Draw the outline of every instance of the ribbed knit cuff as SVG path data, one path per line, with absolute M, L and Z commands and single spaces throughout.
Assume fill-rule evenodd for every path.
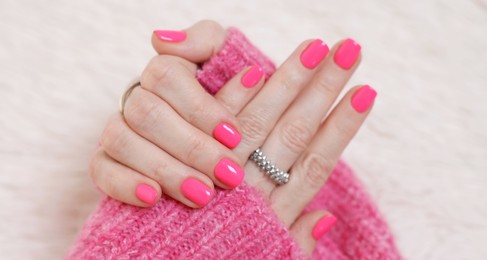
M 79 239 L 69 254 L 68 259 L 251 259 L 306 259 L 297 245 L 272 211 L 267 207 L 259 194 L 252 188 L 244 184 L 230 191 L 217 190 L 215 196 L 209 204 L 201 209 L 192 209 L 164 196 L 153 208 L 141 208 L 127 205 L 109 198 L 105 198 L 91 217 L 83 229 Z
M 227 30 L 227 35 L 225 43 L 221 50 L 213 57 L 209 61 L 205 62 L 200 70 L 198 70 L 196 76 L 200 83 L 206 88 L 209 93 L 214 94 L 229 80 L 248 66 L 255 65 L 261 66 L 267 79 L 275 70 L 275 66 L 259 49 L 255 48 L 245 36 L 237 29 L 232 27 Z

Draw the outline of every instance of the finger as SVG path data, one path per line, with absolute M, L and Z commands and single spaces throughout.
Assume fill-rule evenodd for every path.
M 316 241 L 325 235 L 335 223 L 337 220 L 331 213 L 324 211 L 314 211 L 301 216 L 297 219 L 295 223 L 291 226 L 290 231 L 294 238 L 298 243 L 303 251 L 309 256 L 311 256 L 316 245 Z
M 193 70 L 187 68 L 195 67 L 187 61 L 177 57 L 167 56 L 157 56 L 152 60 L 144 71 L 141 77 L 141 87 L 153 93 L 163 99 L 168 104 L 183 118 L 190 124 L 216 139 L 230 149 L 234 148 L 239 144 L 241 137 L 239 129 L 239 125 L 234 115 L 233 115 L 204 90 L 195 78 Z
M 331 113 L 320 128 L 317 134 L 307 148 L 292 167 L 290 179 L 288 183 L 277 188 L 272 192 L 271 199 L 275 202 L 274 205 L 277 215 L 285 217 L 281 219 L 286 223 L 292 223 L 297 216 L 311 200 L 321 188 L 332 171 L 343 151 L 362 125 L 368 114 L 373 104 L 377 92 L 367 85 L 359 87 L 356 87 L 350 90 Z M 286 199 L 290 197 L 294 199 Z
M 155 30 L 152 35 L 152 44 L 157 53 L 162 54 L 174 55 L 195 63 L 200 63 L 209 59 L 220 50 L 224 43 L 226 35 L 224 28 L 219 24 L 213 21 L 207 20 L 203 20 L 189 28 L 181 31 Z
M 141 173 L 137 175 L 145 176 L 160 186 L 163 193 L 193 208 L 206 205 L 212 197 L 213 192 L 213 183 L 210 178 L 176 159 L 158 147 L 132 131 L 126 124 L 121 115 L 117 114 L 110 119 L 102 135 L 101 140 L 102 147 L 110 157 L 136 172 Z M 116 183 L 115 178 L 106 181 Z M 132 180 L 132 186 L 137 185 Z M 120 190 L 127 192 L 129 189 L 124 190 L 120 188 Z
M 186 165 L 208 176 L 217 185 L 225 189 L 237 187 L 242 181 L 244 177 L 244 173 L 238 163 L 238 159 L 233 152 L 211 137 L 196 128 L 187 122 L 170 107 L 166 102 L 155 95 L 141 88 L 137 87 L 132 92 L 125 105 L 124 115 L 128 126 L 140 135 Z
M 265 80 L 264 73 L 261 67 L 257 65 L 253 65 L 253 66 L 246 68 L 241 72 L 234 77 L 224 85 L 222 89 L 215 95 L 215 99 L 219 101 L 224 107 L 234 115 L 238 114 L 257 93 L 263 85 Z
M 95 184 L 107 195 L 115 199 L 131 205 L 142 207 L 151 207 L 159 200 L 161 192 L 160 189 L 159 184 L 147 177 L 115 161 L 104 152 L 103 149 L 98 149 L 93 158 L 90 168 L 90 174 Z
M 241 144 L 234 150 L 242 160 L 247 159 L 251 152 L 262 145 L 270 132 L 274 127 L 277 121 L 302 89 L 306 87 L 309 81 L 315 73 L 318 66 L 328 53 L 328 46 L 320 40 L 308 40 L 301 44 L 285 62 L 271 77 L 266 84 L 256 96 L 243 110 L 238 116 L 242 129 L 242 134 L 243 138 Z M 268 194 L 273 189 L 274 184 L 258 174 L 247 174 L 248 178 L 246 179 L 251 185 L 256 186 Z M 253 164 L 246 164 L 245 171 L 254 173 L 258 172 L 258 168 Z
M 299 95 L 288 109 L 285 114 L 281 117 L 261 148 L 265 153 L 268 158 L 277 158 L 279 168 L 289 170 L 296 160 L 305 149 L 315 134 L 320 124 L 327 113 L 359 64 L 360 60 L 360 46 L 350 38 L 335 45 L 329 55 L 321 64 L 309 84 Z M 343 69 L 336 61 L 337 55 L 342 65 L 343 55 L 348 55 L 346 60 L 348 69 Z M 263 179 L 263 175 L 259 175 Z

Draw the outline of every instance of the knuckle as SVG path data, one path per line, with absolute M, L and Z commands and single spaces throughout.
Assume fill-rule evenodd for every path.
M 186 118 L 188 122 L 189 123 L 193 125 L 198 125 L 198 122 L 201 122 L 201 119 L 207 119 L 209 114 L 208 111 L 211 107 L 209 106 L 203 102 L 199 101 L 200 102 L 195 102 L 192 107 L 190 112 L 187 114 L 187 118 Z
M 160 164 L 159 164 L 153 169 L 152 176 L 147 176 L 149 177 L 160 184 L 162 186 L 167 178 L 170 168 L 167 163 L 162 163 Z
M 351 140 L 354 136 L 356 132 L 356 127 L 353 121 L 349 119 L 342 117 L 339 121 L 335 120 L 330 120 L 330 124 L 331 126 L 334 130 L 336 134 L 335 136 L 340 137 L 339 140 Z
M 221 33 L 224 30 L 222 26 L 217 22 L 213 20 L 205 19 L 198 22 L 198 26 L 202 26 L 202 27 L 206 28 L 207 32 Z
M 134 95 L 133 99 L 129 100 L 126 105 L 125 117 L 129 125 L 135 129 L 139 132 L 150 132 L 157 123 L 163 117 L 166 112 L 164 106 L 152 99 L 146 96 Z
M 186 67 L 185 61 L 180 58 L 172 56 L 166 55 L 160 55 L 151 59 L 143 73 L 141 77 L 142 86 L 145 88 L 153 88 L 157 86 L 171 86 L 174 84 L 166 84 L 175 79 L 175 75 L 177 75 L 178 70 L 182 67 Z
M 230 98 L 225 97 L 223 98 L 218 99 L 219 104 L 224 108 L 231 112 L 233 116 L 234 115 L 237 114 L 236 107 L 235 109 L 234 101 Z
M 260 144 L 265 138 L 267 133 L 266 120 L 260 113 L 249 113 L 239 117 L 239 122 L 241 126 L 242 135 L 245 136 L 248 141 L 253 144 Z
M 280 77 L 279 82 L 285 91 L 294 90 L 296 89 L 296 86 L 301 86 L 303 82 L 302 81 L 303 76 L 300 74 L 298 70 L 293 70 L 295 69 L 290 70 L 288 69 L 282 74 L 286 76 L 284 76 Z
M 123 128 L 120 123 L 114 120 L 110 120 L 103 131 L 101 138 L 101 142 L 104 148 L 111 154 L 115 156 L 125 149 L 124 149 L 127 145 L 127 141 L 123 137 Z
M 326 96 L 333 96 L 337 95 L 339 88 L 338 89 L 339 84 L 336 82 L 336 78 L 335 74 L 329 73 L 323 73 L 325 74 L 317 78 L 315 86 L 317 86 L 315 88 Z
M 102 152 L 98 152 L 93 157 L 90 163 L 89 171 L 91 179 L 95 184 L 98 187 L 106 194 L 114 198 L 120 198 L 120 192 L 116 182 L 112 180 L 117 177 L 111 168 L 106 163 L 107 158 Z
M 307 184 L 313 187 L 317 187 L 318 188 L 322 186 L 332 171 L 334 167 L 336 162 L 333 161 L 316 153 L 307 153 L 303 158 L 301 162 L 300 168 L 303 174 L 304 180 Z
M 299 119 L 300 120 L 295 120 L 284 123 L 280 130 L 279 136 L 284 146 L 291 151 L 295 153 L 300 153 L 304 150 L 311 139 L 313 135 L 312 131 L 309 129 L 308 124 L 305 120 Z
M 90 177 L 95 184 L 98 185 L 98 178 L 100 159 L 100 153 L 97 152 L 91 159 L 90 163 L 89 164 L 89 168 L 88 172 Z
M 111 180 L 118 178 L 117 177 L 113 171 L 108 170 L 105 174 L 107 175 L 105 177 L 107 181 L 104 182 L 103 187 L 100 187 L 105 193 L 111 197 L 116 198 L 114 199 L 119 199 L 123 197 L 119 188 L 117 184 L 119 183 Z
M 206 46 L 205 50 L 209 52 L 208 56 L 211 57 L 217 54 L 225 39 L 225 31 L 223 27 L 218 23 L 212 20 L 203 20 L 198 23 L 198 24 L 202 29 L 205 33 L 207 38 L 212 40 L 205 41 Z
M 189 140 L 188 145 L 186 152 L 187 158 L 189 164 L 195 164 L 196 161 L 201 157 L 201 153 L 202 155 L 206 149 L 206 143 L 205 139 L 195 136 L 193 136 L 188 139 Z

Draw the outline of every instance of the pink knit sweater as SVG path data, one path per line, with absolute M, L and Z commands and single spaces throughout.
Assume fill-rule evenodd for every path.
M 84 226 L 76 242 L 68 255 L 68 259 L 303 259 L 307 258 L 263 198 L 255 189 L 244 183 L 233 190 L 225 191 L 217 189 L 211 202 L 203 209 L 191 209 L 165 196 L 152 208 L 141 208 L 127 205 L 107 197 L 103 200 Z M 312 259 L 401 259 L 390 231 L 371 200 L 345 163 L 339 162 L 325 185 L 304 211 L 325 209 L 333 213 L 338 219 L 337 224 L 318 242 Z M 268 77 L 275 71 L 274 65 L 260 52 L 237 30 L 230 28 L 228 32 L 227 40 L 222 50 L 198 71 L 197 78 L 210 93 L 215 93 L 227 81 L 246 66 L 253 64 L 260 64 Z

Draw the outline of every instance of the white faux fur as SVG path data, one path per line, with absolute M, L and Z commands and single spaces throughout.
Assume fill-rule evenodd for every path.
M 363 63 L 350 84 L 369 83 L 377 89 L 379 94 L 373 113 L 344 156 L 357 172 L 390 222 L 400 248 L 408 259 L 487 259 L 487 202 L 486 198 L 487 124 L 487 2 L 483 0 L 380 1 L 332 0 L 270 1 L 247 0 L 236 3 L 232 1 L 115 1 L 3 0 L 0 4 L 0 84 L 1 92 L 0 113 L 0 259 L 60 259 L 99 197 L 87 175 L 88 162 L 107 117 L 116 110 L 118 97 L 127 82 L 142 70 L 153 53 L 149 39 L 154 28 L 175 29 L 184 28 L 201 19 L 208 18 L 241 28 L 262 50 L 279 63 L 304 39 L 318 37 L 332 43 L 350 35 L 363 44 Z

